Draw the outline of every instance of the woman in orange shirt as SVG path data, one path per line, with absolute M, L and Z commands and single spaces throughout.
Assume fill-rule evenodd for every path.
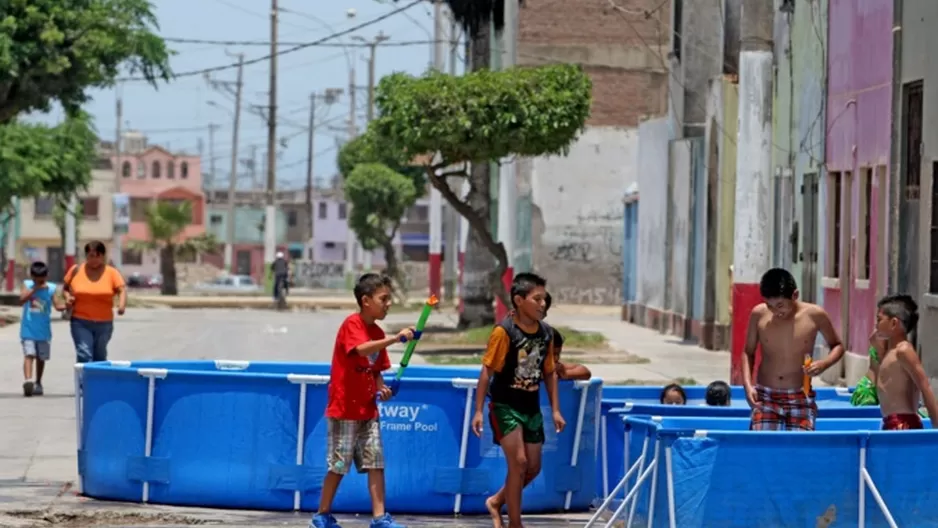
M 119 271 L 106 263 L 106 247 L 101 241 L 94 241 L 85 245 L 85 262 L 70 269 L 63 280 L 67 305 L 71 308 L 71 334 L 76 348 L 77 362 L 81 363 L 107 361 L 107 346 L 113 332 L 113 314 L 114 296 L 119 297 L 117 314 L 123 315 L 126 307 L 126 293 L 124 280 Z

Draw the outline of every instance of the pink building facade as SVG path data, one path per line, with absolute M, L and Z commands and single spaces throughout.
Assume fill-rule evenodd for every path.
M 139 241 L 148 240 L 149 232 L 146 221 L 146 209 L 153 201 L 190 202 L 192 209 L 191 223 L 181 235 L 186 238 L 205 234 L 205 200 L 203 191 L 200 160 L 198 156 L 174 154 L 159 146 L 152 146 L 135 153 L 123 155 L 115 161 L 121 171 L 120 192 L 130 195 L 130 219 L 129 232 L 123 238 L 127 241 Z M 122 269 L 126 275 L 134 273 L 154 274 L 159 272 L 159 258 L 156 252 L 136 252 L 126 249 L 127 245 L 121 244 L 125 248 L 122 254 Z
M 891 137 L 892 92 L 893 0 L 829 0 L 829 30 L 826 161 L 827 174 L 823 185 L 821 210 L 827 215 L 822 236 L 826 258 L 823 273 L 823 305 L 840 331 L 850 355 L 845 362 L 847 380 L 854 381 L 865 372 L 865 361 L 859 361 L 867 352 L 869 335 L 874 325 L 876 301 L 887 287 L 886 247 Z

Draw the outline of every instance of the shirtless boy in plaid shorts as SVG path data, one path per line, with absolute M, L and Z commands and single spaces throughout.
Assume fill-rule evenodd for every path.
M 805 391 L 805 376 L 818 376 L 841 359 L 845 353 L 840 338 L 824 309 L 816 305 L 799 301 L 797 286 L 791 272 L 776 267 L 763 274 L 760 283 L 760 292 L 765 302 L 755 307 L 751 312 L 742 364 L 743 380 L 747 400 L 752 409 L 750 430 L 814 431 L 817 412 L 814 390 Z M 806 364 L 806 359 L 811 358 L 818 332 L 825 338 L 831 353 L 823 360 Z M 751 379 L 756 350 L 761 345 L 762 354 L 755 385 Z
M 414 339 L 414 330 L 408 327 L 393 337 L 387 337 L 375 321 L 385 319 L 391 303 L 391 282 L 389 278 L 371 273 L 362 276 L 353 290 L 361 311 L 347 317 L 339 329 L 335 343 L 328 390 L 328 403 L 325 415 L 328 422 L 327 435 L 327 461 L 328 471 L 323 483 L 318 511 L 309 523 L 312 528 L 341 528 L 331 512 L 332 503 L 342 478 L 354 463 L 359 472 L 367 472 L 373 512 L 370 528 L 403 528 L 385 511 L 385 493 L 384 458 L 378 409 L 376 399 L 387 400 L 392 396 L 391 389 L 384 384 L 382 372 L 391 366 L 386 348 L 399 341 Z

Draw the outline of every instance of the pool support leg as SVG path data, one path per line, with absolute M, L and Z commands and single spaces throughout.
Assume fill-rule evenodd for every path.
M 575 429 L 575 434 L 570 464 L 572 468 L 576 468 L 578 463 L 578 458 L 582 434 L 583 424 L 585 417 L 585 412 L 590 384 L 588 380 L 574 382 L 575 387 L 581 390 L 578 410 L 578 414 Z M 565 511 L 569 510 L 571 506 L 573 491 L 569 489 L 566 493 L 564 508 Z
M 302 466 L 304 457 L 305 423 L 307 392 L 307 383 L 300 383 L 300 390 L 298 415 L 298 422 L 296 446 L 296 458 L 295 462 L 297 466 Z M 301 511 L 301 491 L 298 489 L 294 491 L 294 503 L 293 507 L 294 511 Z
M 629 424 L 624 422 L 623 447 L 623 472 L 627 471 L 630 466 L 630 445 Z
M 640 468 L 643 464 L 650 438 L 646 437 L 642 453 L 639 458 L 625 473 L 623 477 L 612 491 L 611 493 L 607 495 L 602 503 L 583 528 L 591 528 L 595 523 L 612 502 L 617 494 L 626 487 L 633 474 L 637 471 L 641 471 Z
M 304 462 L 306 416 L 307 388 L 307 384 L 322 385 L 329 383 L 330 377 L 323 375 L 310 375 L 288 374 L 287 379 L 290 383 L 299 384 L 299 396 L 297 426 L 296 455 L 295 460 L 297 467 L 301 467 Z M 302 492 L 299 488 L 294 491 L 294 503 L 293 507 L 294 511 L 301 511 L 301 502 Z
M 138 369 L 138 375 L 148 379 L 147 404 L 147 409 L 145 435 L 145 458 L 149 458 L 152 454 L 153 434 L 153 424 L 155 401 L 155 396 L 156 378 L 165 379 L 168 373 L 167 369 L 147 368 Z M 142 503 L 148 503 L 150 492 L 149 481 L 144 480 L 142 487 Z
M 648 459 L 648 447 L 650 439 L 650 436 L 646 436 L 642 452 L 642 460 L 640 468 L 640 472 L 644 475 L 645 463 Z M 637 493 L 632 500 L 627 523 L 626 526 L 631 527 L 637 505 Z M 633 491 L 639 488 L 641 481 L 637 480 Z M 628 501 L 628 494 L 623 502 L 622 508 Z M 655 450 L 657 447 L 657 441 L 656 439 Z M 656 417 L 652 417 L 653 421 Z M 618 515 L 614 516 L 618 518 Z
M 83 448 L 82 442 L 83 420 L 83 391 L 82 386 L 83 364 L 78 363 L 74 365 L 75 408 L 76 434 L 76 442 L 77 452 L 80 454 Z M 84 488 L 83 483 L 82 469 L 79 465 L 78 492 L 82 493 Z
M 601 416 L 600 419 L 601 441 L 601 459 L 602 481 L 603 487 L 602 491 L 604 500 L 609 494 L 609 485 L 608 462 L 608 450 L 606 434 L 607 434 L 607 427 L 606 416 Z
M 866 492 L 864 471 L 866 464 L 866 449 L 865 442 L 861 441 L 859 460 L 859 467 L 858 476 L 859 480 L 858 487 L 859 491 L 858 498 L 858 528 L 865 528 Z
M 644 482 L 655 469 L 658 461 L 653 459 L 647 466 L 638 478 L 635 485 L 626 496 L 626 498 L 615 511 L 605 526 L 605 528 L 612 528 L 623 513 L 627 504 L 631 501 L 632 506 L 630 509 L 629 519 L 625 525 L 627 527 L 632 526 L 632 521 L 636 504 L 637 504 L 638 495 Z M 657 451 L 657 441 L 655 448 Z
M 865 488 L 868 488 L 875 501 L 886 519 L 888 525 L 892 528 L 899 528 L 870 475 L 866 466 L 866 446 L 864 442 L 860 449 L 860 489 L 859 504 L 860 509 L 858 519 L 860 528 L 865 528 Z
M 458 465 L 459 470 L 465 469 L 467 454 L 473 402 L 473 397 L 475 386 L 471 385 L 467 387 L 462 427 Z M 459 515 L 461 511 L 462 492 L 456 494 L 454 502 L 454 515 Z
M 674 491 L 673 466 L 672 463 L 672 449 L 671 445 L 667 445 L 665 449 L 666 472 L 668 503 L 669 525 L 670 528 L 676 528 L 676 513 Z
M 656 469 L 652 475 L 648 515 L 647 528 L 652 528 L 653 526 L 654 514 L 656 502 L 656 496 L 658 475 L 659 471 L 657 469 L 659 466 L 658 462 L 660 454 L 660 441 L 656 441 L 654 452 L 654 461 Z

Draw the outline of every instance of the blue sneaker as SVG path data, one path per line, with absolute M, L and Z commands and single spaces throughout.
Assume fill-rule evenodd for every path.
M 326 513 L 317 513 L 313 515 L 310 523 L 309 528 L 341 528 L 336 519 L 333 515 Z
M 370 525 L 371 528 L 407 528 L 402 525 L 394 521 L 390 514 L 386 513 L 383 516 L 373 519 Z

